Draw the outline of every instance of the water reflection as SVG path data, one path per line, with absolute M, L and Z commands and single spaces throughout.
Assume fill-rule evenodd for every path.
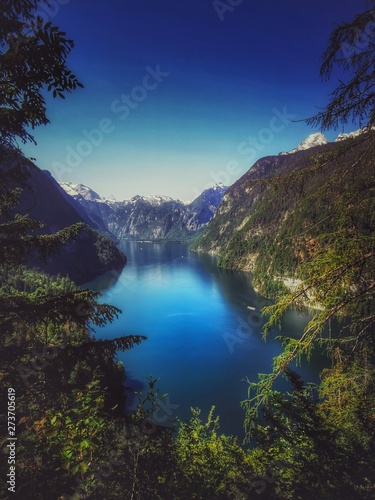
M 243 415 L 239 402 L 247 397 L 247 384 L 242 381 L 247 378 L 256 382 L 258 374 L 271 372 L 273 358 L 281 351 L 281 342 L 275 339 L 275 331 L 265 343 L 261 337 L 261 319 L 259 311 L 264 299 L 251 288 L 251 274 L 217 269 L 215 257 L 190 253 L 187 245 L 138 242 L 122 242 L 121 247 L 128 259 L 128 265 L 113 283 L 103 276 L 90 285 L 103 291 L 103 300 L 116 306 L 125 311 L 119 320 L 98 333 L 105 339 L 129 333 L 146 335 L 148 340 L 130 351 L 118 354 L 130 376 L 127 384 L 139 390 L 150 373 L 159 378 L 161 392 L 170 394 L 170 401 L 179 408 L 172 417 L 189 418 L 191 406 L 197 406 L 207 413 L 211 405 L 215 405 L 221 418 L 221 427 L 224 432 L 242 436 Z M 308 319 L 308 315 L 300 316 L 291 310 L 283 325 L 283 331 L 295 336 L 300 335 Z M 305 380 L 317 380 L 317 367 L 313 364 L 300 370 Z M 256 309 L 251 311 L 249 305 Z

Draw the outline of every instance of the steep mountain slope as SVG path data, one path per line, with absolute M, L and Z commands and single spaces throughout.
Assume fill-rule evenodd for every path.
M 362 134 L 357 137 L 297 151 L 291 154 L 262 158 L 226 192 L 214 218 L 192 246 L 195 251 L 212 253 L 219 256 L 219 265 L 226 268 L 247 270 L 254 272 L 254 283 L 262 292 L 272 295 L 278 287 L 273 277 L 301 277 L 300 265 L 316 251 L 316 237 L 339 230 L 344 232 L 355 221 L 356 230 L 365 234 L 374 230 L 374 211 L 364 209 L 364 198 L 367 209 L 370 202 L 374 204 L 374 168 L 375 146 L 369 135 Z
M 103 231 L 108 231 L 108 228 L 104 221 L 106 221 L 110 216 L 111 212 L 111 208 L 98 194 L 88 187 L 81 184 L 76 184 L 65 182 L 57 183 L 68 201 L 78 207 L 82 214 L 96 226 Z
M 48 172 L 44 172 L 28 161 L 27 164 L 30 175 L 28 183 L 29 188 L 23 190 L 20 204 L 14 208 L 14 213 L 27 214 L 33 219 L 41 221 L 46 225 L 39 230 L 39 234 L 52 234 L 66 227 L 76 223 L 85 223 L 87 228 L 76 240 L 69 243 L 62 248 L 59 254 L 49 258 L 47 264 L 43 264 L 38 258 L 31 258 L 28 263 L 52 274 L 68 275 L 79 284 L 89 281 L 100 274 L 113 269 L 119 269 L 125 265 L 126 258 L 109 239 L 96 231 L 102 229 L 90 219 L 79 204 L 69 197 L 66 194 Z M 7 168 L 3 163 L 1 168 Z M 26 162 L 22 157 L 21 161 Z
M 193 231 L 198 231 L 210 221 L 214 215 L 225 193 L 228 188 L 221 183 L 219 183 L 211 188 L 204 190 L 201 195 L 191 202 L 187 207 L 187 212 L 184 218 L 184 222 L 189 229 Z
M 184 241 L 193 238 L 206 226 L 213 216 L 227 188 L 221 184 L 206 190 L 190 204 L 186 204 L 181 201 L 165 196 L 135 196 L 131 200 L 117 201 L 103 199 L 96 193 L 89 188 L 80 184 L 60 183 L 61 187 L 83 207 L 88 217 L 100 226 L 105 228 L 120 239 L 163 240 Z
M 105 222 L 108 228 L 120 239 L 125 239 L 129 238 L 149 240 L 160 239 L 165 239 L 171 229 L 178 221 L 184 208 L 183 202 L 174 200 L 171 198 L 158 196 L 150 198 L 141 196 L 136 196 L 128 201 L 111 203 L 112 212 Z

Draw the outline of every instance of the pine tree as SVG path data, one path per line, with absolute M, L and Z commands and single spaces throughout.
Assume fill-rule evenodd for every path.
M 375 4 L 374 0 L 368 0 L 367 5 L 367 10 L 357 15 L 352 22 L 341 24 L 332 32 L 327 49 L 323 55 L 323 61 L 320 73 L 323 80 L 329 80 L 334 68 L 342 70 L 342 74 L 349 77 L 340 81 L 339 84 L 331 95 L 331 99 L 325 110 L 324 110 L 306 121 L 313 126 L 318 125 L 324 130 L 350 122 L 357 123 L 361 126 L 365 126 L 370 130 L 375 124 L 375 93 L 374 89 L 375 79 L 374 65 L 375 49 L 374 43 L 375 39 Z
M 0 338 L 0 362 L 1 412 L 6 409 L 6 394 L 9 387 L 15 388 L 17 396 L 18 463 L 22 464 L 18 472 L 19 495 L 23 498 L 50 498 L 60 496 L 63 487 L 73 488 L 77 477 L 83 478 L 88 467 L 87 457 L 100 452 L 103 425 L 115 416 L 123 416 L 124 398 L 124 368 L 116 362 L 116 351 L 131 348 L 145 338 L 131 335 L 112 340 L 95 341 L 92 328 L 112 322 L 121 312 L 116 307 L 98 302 L 100 294 L 91 290 L 82 290 L 67 278 L 51 277 L 39 271 L 27 269 L 27 259 L 31 254 L 43 260 L 57 253 L 63 244 L 78 236 L 84 228 L 84 224 L 76 224 L 51 235 L 39 235 L 38 230 L 44 225 L 24 214 L 17 214 L 17 206 L 23 191 L 28 188 L 28 178 L 34 166 L 22 155 L 17 142 L 35 141 L 29 130 L 48 121 L 43 93 L 48 92 L 60 97 L 81 85 L 66 64 L 66 58 L 74 44 L 59 28 L 36 17 L 33 13 L 38 6 L 38 0 L 3 0 L 0 9 L 0 234 L 0 322 L 2 326 Z M 67 425 L 76 416 L 70 427 L 71 433 L 56 441 L 49 432 L 58 419 Z M 83 439 L 72 447 L 67 461 L 68 443 L 72 432 Z M 73 464 L 71 469 L 61 467 L 69 463 Z M 1 470 L 2 476 L 6 477 L 7 470 Z M 3 413 L 0 417 L 4 423 L 6 419 Z M 47 477 L 57 479 L 49 483 Z
M 312 208 L 324 201 L 325 215 L 305 229 L 302 242 L 313 241 L 313 246 L 304 254 L 298 270 L 302 283 L 297 289 L 278 298 L 275 304 L 264 309 L 268 319 L 264 332 L 266 336 L 273 325 L 279 325 L 288 308 L 306 309 L 306 304 L 315 307 L 312 319 L 299 338 L 280 337 L 283 343 L 283 352 L 275 358 L 273 373 L 260 376 L 259 382 L 249 384 L 249 397 L 243 404 L 246 411 L 245 426 L 249 438 L 255 435 L 262 450 L 279 448 L 284 432 L 289 439 L 276 454 L 281 460 L 298 454 L 298 461 L 291 465 L 290 478 L 285 475 L 278 488 L 278 497 L 285 498 L 309 498 L 307 483 L 310 477 L 316 486 L 323 487 L 318 477 L 327 474 L 326 482 L 334 489 L 316 490 L 315 496 L 329 498 L 372 498 L 374 491 L 373 456 L 375 415 L 374 410 L 375 318 L 375 171 L 374 167 L 375 145 L 373 132 L 375 103 L 373 90 L 374 80 L 374 10 L 369 10 L 355 17 L 352 23 L 345 23 L 334 30 L 323 58 L 322 75 L 328 78 L 337 64 L 351 75 L 347 83 L 340 82 L 325 110 L 308 120 L 309 124 L 320 125 L 323 129 L 347 123 L 351 119 L 366 127 L 358 139 L 349 140 L 342 146 L 332 147 L 325 157 L 317 153 L 317 161 L 299 175 L 277 180 L 278 189 L 296 186 L 333 165 L 338 166 L 306 201 Z M 272 388 L 276 378 L 284 373 L 290 378 L 289 366 L 294 361 L 305 362 L 318 346 L 329 355 L 332 366 L 323 372 L 321 385 L 317 388 L 319 398 L 312 407 L 311 397 L 294 387 L 291 404 L 284 396 L 275 394 Z M 327 443 L 316 450 L 316 439 L 303 442 L 307 435 L 295 425 L 315 415 L 315 436 L 326 435 Z M 267 421 L 272 423 L 272 427 L 258 423 L 257 416 L 260 408 L 265 409 Z M 345 477 L 346 490 L 336 483 L 336 476 Z M 290 421 L 290 408 L 293 408 L 294 416 Z M 358 44 L 367 37 L 367 44 Z M 306 404 L 311 408 L 305 415 Z M 297 450 L 301 444 L 305 450 Z

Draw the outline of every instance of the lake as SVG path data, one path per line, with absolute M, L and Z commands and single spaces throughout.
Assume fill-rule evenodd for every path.
M 213 404 L 216 408 L 216 412 L 220 417 L 220 428 L 222 432 L 243 438 L 243 411 L 239 403 L 247 397 L 248 384 L 244 380 L 257 381 L 258 373 L 269 373 L 272 369 L 272 360 L 281 350 L 281 344 L 273 332 L 266 342 L 262 340 L 261 327 L 264 321 L 260 314 L 261 307 L 267 303 L 251 286 L 251 275 L 248 273 L 217 269 L 215 256 L 193 254 L 186 244 L 123 241 L 119 246 L 128 257 L 128 264 L 121 273 L 108 273 L 90 283 L 90 287 L 103 292 L 102 301 L 116 306 L 124 312 L 113 324 L 97 330 L 97 336 L 101 338 L 112 338 L 127 334 L 138 334 L 147 336 L 148 340 L 128 351 L 119 353 L 119 358 L 124 364 L 128 379 L 126 385 L 144 391 L 147 385 L 146 377 L 151 374 L 159 379 L 158 386 L 162 394 L 167 392 L 168 398 L 158 411 L 157 418 L 160 423 L 166 424 L 175 417 L 189 419 L 191 406 L 201 408 L 204 419 Z M 299 337 L 308 320 L 308 315 L 299 315 L 291 310 L 285 318 L 282 332 L 290 336 Z M 297 369 L 305 381 L 318 381 L 318 374 L 324 362 L 317 355 L 309 365 Z M 280 379 L 277 386 L 284 389 L 287 385 Z M 130 408 L 135 406 L 135 397 L 129 401 Z

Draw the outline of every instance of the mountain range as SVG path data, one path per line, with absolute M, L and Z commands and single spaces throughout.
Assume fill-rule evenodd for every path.
M 214 215 L 228 187 L 220 183 L 203 191 L 201 195 L 191 202 L 187 203 L 165 196 L 158 195 L 154 196 L 135 196 L 129 200 L 120 201 L 102 198 L 94 191 L 85 185 L 61 182 L 60 186 L 69 197 L 80 205 L 92 222 L 103 230 L 109 232 L 119 239 L 178 241 L 190 241 L 203 230 Z
M 332 144 L 320 133 L 312 134 L 291 151 L 259 159 L 230 189 L 220 183 L 206 190 L 192 202 L 187 203 L 165 196 L 135 196 L 129 200 L 105 199 L 84 184 L 57 183 L 50 173 L 39 169 L 29 161 L 31 190 L 24 190 L 18 211 L 45 223 L 43 233 L 50 234 L 77 222 L 85 222 L 87 229 L 76 240 L 64 246 L 59 256 L 49 259 L 44 269 L 51 274 L 67 274 L 78 283 L 83 283 L 108 270 L 121 269 L 127 260 L 114 244 L 122 239 L 193 242 L 192 249 L 199 252 L 208 252 L 219 256 L 218 262 L 221 267 L 251 271 L 260 291 L 267 291 L 269 277 L 297 278 L 299 261 L 310 252 L 317 233 L 317 219 L 329 220 L 333 231 L 335 219 L 329 211 L 343 193 L 352 189 L 361 181 L 365 185 L 371 183 L 370 173 L 373 166 L 368 163 L 369 156 L 364 154 L 373 144 L 368 145 L 370 132 L 360 130 L 349 134 L 340 134 Z M 330 184 L 334 178 L 336 187 L 329 200 L 322 199 L 322 187 Z M 356 169 L 347 169 L 342 176 L 341 170 L 352 161 Z M 279 178 L 291 178 L 281 190 Z M 34 260 L 30 264 L 44 267 Z M 328 222 L 324 226 L 326 231 Z

